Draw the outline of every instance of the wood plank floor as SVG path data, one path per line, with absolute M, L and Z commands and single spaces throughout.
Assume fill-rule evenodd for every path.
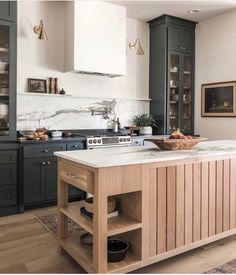
M 47 215 L 56 211 L 55 207 L 51 207 L 38 210 L 31 211 L 24 214 L 0 218 L 0 273 L 85 273 L 81 267 L 67 255 L 59 255 L 57 252 L 57 241 L 34 217 L 34 215 Z M 236 236 L 218 242 L 213 245 L 209 245 L 203 248 L 198 249 L 149 266 L 136 271 L 135 273 L 202 273 L 210 269 L 226 262 L 232 259 L 236 258 Z

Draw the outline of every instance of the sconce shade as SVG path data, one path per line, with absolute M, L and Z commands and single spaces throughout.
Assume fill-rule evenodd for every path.
M 43 40 L 48 40 L 48 38 L 44 27 L 43 20 L 42 21 L 41 19 L 40 24 L 39 26 L 35 26 L 33 29 L 36 34 L 38 34 L 38 39 Z
M 134 50 L 136 47 L 136 54 L 139 55 L 144 55 L 144 51 L 142 47 L 140 39 L 138 39 L 140 38 L 136 39 L 135 43 L 130 42 L 129 44 L 129 48 L 132 50 Z

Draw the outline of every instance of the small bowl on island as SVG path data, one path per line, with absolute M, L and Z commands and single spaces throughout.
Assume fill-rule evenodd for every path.
M 148 138 L 144 140 L 153 143 L 161 149 L 166 150 L 188 150 L 192 149 L 195 145 L 202 141 L 206 141 L 207 139 L 208 138 L 203 138 L 195 137 L 189 136 L 191 135 L 186 136 L 179 131 L 181 130 L 178 129 L 171 134 L 169 138 L 163 137 L 165 138 Z

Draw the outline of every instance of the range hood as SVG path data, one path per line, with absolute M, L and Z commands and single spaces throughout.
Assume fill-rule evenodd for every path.
M 125 75 L 126 71 L 126 8 L 121 6 L 101 1 L 85 1 L 78 0 L 74 1 L 65 1 L 65 72 L 73 71 L 78 73 L 108 76 L 112 77 Z

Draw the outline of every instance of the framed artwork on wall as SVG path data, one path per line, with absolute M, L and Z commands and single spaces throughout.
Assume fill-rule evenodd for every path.
M 236 81 L 232 81 L 230 82 L 225 82 L 215 83 L 203 84 L 202 87 L 201 112 L 201 116 L 204 117 L 232 117 L 236 116 Z
M 46 80 L 42 79 L 33 79 L 29 78 L 28 81 L 28 92 L 33 93 L 47 93 L 47 87 Z

